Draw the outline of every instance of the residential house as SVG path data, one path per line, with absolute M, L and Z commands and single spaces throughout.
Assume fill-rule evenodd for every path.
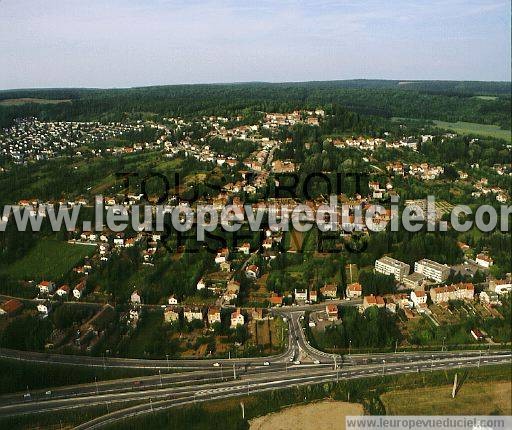
M 512 292 L 512 280 L 509 276 L 508 278 L 498 280 L 496 279 L 491 279 L 489 282 L 489 288 L 490 290 L 495 292 L 500 295 L 504 293 L 508 293 Z
M 494 262 L 492 258 L 485 254 L 481 253 L 476 256 L 476 260 L 475 260 L 478 265 L 485 268 L 490 268 L 493 264 Z
M 202 277 L 197 283 L 196 287 L 198 289 L 196 290 L 201 290 L 206 288 L 206 285 Z
M 326 313 L 329 321 L 334 321 L 338 320 L 338 309 L 337 305 L 330 303 L 328 303 L 325 308 L 326 309 Z
M 254 279 L 258 278 L 259 274 L 259 267 L 255 265 L 249 265 L 245 270 L 246 277 L 251 278 L 249 279 Z
M 335 299 L 337 296 L 337 286 L 334 284 L 325 284 L 324 286 L 320 288 L 320 292 L 322 295 L 324 299 Z
M 85 291 L 86 287 L 86 281 L 85 279 L 81 281 L 74 287 L 73 291 L 73 295 L 77 300 L 81 298 Z
M 164 313 L 164 322 L 169 323 L 173 323 L 179 321 L 179 309 L 172 306 L 169 306 L 165 308 Z
M 245 319 L 239 308 L 237 308 L 231 315 L 231 327 L 232 329 L 237 327 L 238 325 L 242 325 L 245 323 Z
M 53 292 L 55 289 L 55 283 L 51 281 L 42 281 L 36 286 L 38 287 L 41 294 L 46 294 L 53 293 Z
M 216 256 L 215 259 L 215 263 L 218 264 L 225 262 L 229 256 L 229 249 L 227 248 L 223 248 L 218 251 Z
M 353 283 L 347 286 L 346 294 L 347 298 L 358 298 L 362 296 L 362 287 L 360 283 Z
M 381 308 L 385 307 L 385 303 L 383 298 L 380 296 L 375 296 L 372 294 L 368 296 L 364 296 L 363 301 L 363 310 L 365 310 L 369 308 L 369 307 L 376 306 L 380 308 Z
M 135 290 L 131 295 L 131 296 L 130 300 L 132 304 L 140 304 L 142 303 L 141 296 L 137 290 Z
M 250 244 L 246 242 L 247 243 L 243 243 L 242 245 L 238 247 L 238 251 L 246 255 L 248 255 L 250 252 Z
M 251 319 L 255 321 L 261 321 L 265 319 L 263 315 L 263 309 L 261 308 L 254 308 L 250 310 L 251 314 Z
M 171 305 L 177 305 L 178 303 L 178 302 L 177 298 L 173 295 L 171 295 L 168 299 L 168 304 Z
M 68 285 L 66 284 L 64 284 L 57 289 L 56 293 L 60 298 L 68 297 L 70 289 Z
M 471 283 L 461 283 L 457 284 L 453 284 L 448 286 L 434 288 L 430 289 L 430 296 L 433 303 L 436 304 L 450 301 L 451 300 L 472 300 L 474 297 L 474 285 Z
M 421 290 L 415 290 L 410 293 L 410 298 L 413 303 L 415 308 L 420 308 L 422 304 L 426 304 L 427 302 L 427 294 L 425 291 Z
M 311 289 L 309 292 L 309 299 L 311 303 L 314 303 L 318 301 L 318 295 L 316 290 L 315 289 Z
M 129 312 L 129 320 L 130 320 L 132 325 L 136 325 L 140 319 L 141 313 L 140 309 L 135 308 L 131 308 Z
M 232 280 L 228 282 L 225 293 L 223 295 L 224 300 L 229 301 L 235 300 L 237 298 L 240 291 L 240 283 L 236 281 Z
M 220 308 L 216 307 L 209 307 L 207 315 L 208 323 L 210 326 L 215 323 L 221 323 L 221 317 Z
M 295 300 L 296 302 L 301 301 L 307 301 L 308 299 L 308 290 L 306 289 L 295 289 Z
M 12 317 L 17 315 L 23 308 L 23 303 L 20 301 L 15 299 L 11 299 L 3 303 L 0 307 L 0 315 L 5 315 L 9 317 Z
M 271 294 L 273 295 L 269 298 L 270 305 L 274 307 L 278 307 L 282 306 L 283 298 L 275 294 Z
M 184 317 L 187 322 L 191 322 L 195 320 L 202 320 L 203 318 L 202 310 L 200 308 L 196 307 L 187 307 L 185 308 L 184 309 Z
M 46 318 L 48 316 L 52 309 L 52 306 L 50 302 L 48 301 L 44 301 L 46 302 L 39 303 L 37 306 L 37 310 L 42 318 Z
M 496 292 L 488 290 L 485 290 L 480 293 L 479 297 L 481 302 L 494 305 L 500 303 L 498 294 Z

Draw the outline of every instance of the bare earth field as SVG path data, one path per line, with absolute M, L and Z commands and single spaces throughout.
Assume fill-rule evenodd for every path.
M 419 388 L 411 390 L 393 391 L 384 394 L 380 397 L 384 404 L 387 415 L 489 415 L 493 414 L 512 415 L 512 400 L 511 381 L 505 381 L 501 382 L 495 381 L 486 383 L 469 383 L 463 384 L 455 398 L 451 398 L 452 385 L 447 385 L 436 387 Z
M 256 418 L 250 421 L 250 430 L 309 430 L 313 428 L 320 428 L 323 430 L 345 430 L 345 417 L 363 415 L 363 406 L 359 404 L 333 401 L 328 400 L 310 404 L 290 407 L 278 412 Z

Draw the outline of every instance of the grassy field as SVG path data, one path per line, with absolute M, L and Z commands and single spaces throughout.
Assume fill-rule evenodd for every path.
M 70 102 L 72 100 L 58 100 L 48 99 L 28 98 L 19 98 L 15 99 L 6 99 L 0 101 L 0 105 L 7 106 L 15 106 L 32 103 L 33 104 L 57 104 Z
M 511 401 L 512 395 L 511 389 L 512 385 L 510 381 L 500 382 L 464 383 L 454 399 L 451 398 L 452 385 L 444 385 L 437 387 L 429 387 L 400 391 L 393 391 L 383 394 L 381 398 L 388 415 L 490 415 L 496 414 L 503 415 L 512 415 Z
M 438 127 L 451 130 L 461 134 L 472 134 L 485 136 L 504 139 L 511 141 L 511 130 L 502 130 L 499 126 L 465 122 L 448 122 L 435 120 L 434 122 Z
M 29 390 L 34 390 L 67 385 L 90 383 L 97 381 L 125 378 L 147 375 L 153 375 L 157 372 L 147 369 L 133 369 L 74 366 L 70 365 L 37 363 L 24 362 L 16 360 L 0 359 L 0 378 L 3 382 L 0 385 L 0 394 L 25 391 L 29 386 Z
M 2 267 L 1 272 L 15 279 L 36 280 L 44 279 L 56 281 L 63 276 L 85 257 L 90 255 L 94 252 L 95 248 L 91 246 L 72 245 L 65 242 L 47 239 L 42 239 L 30 250 L 26 256 L 7 267 Z

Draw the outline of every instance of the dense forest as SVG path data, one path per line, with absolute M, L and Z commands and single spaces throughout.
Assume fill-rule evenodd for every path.
M 472 122 L 497 125 L 510 130 L 511 82 L 481 82 L 425 81 L 410 82 L 371 80 L 353 80 L 348 81 L 336 81 L 274 84 L 260 83 L 161 86 L 138 88 L 116 89 L 45 89 L 0 91 L 0 127 L 8 126 L 15 117 L 36 116 L 45 120 L 100 120 L 105 121 L 146 118 L 153 116 L 184 116 L 202 114 L 222 115 L 235 112 L 254 111 L 288 111 L 300 108 L 313 108 L 335 104 L 340 105 L 354 112 L 388 118 L 398 117 Z M 1 103 L 7 99 L 32 98 L 71 101 L 67 103 L 46 104 L 36 103 L 17 104 Z

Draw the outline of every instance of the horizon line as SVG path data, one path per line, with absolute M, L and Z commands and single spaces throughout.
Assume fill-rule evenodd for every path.
M 305 81 L 301 80 L 295 81 L 238 81 L 214 82 L 178 83 L 168 84 L 170 83 L 140 85 L 126 86 L 107 86 L 103 87 L 99 86 L 74 86 L 54 87 L 56 86 L 43 87 L 1 88 L 0 92 L 15 91 L 48 90 L 122 90 L 148 88 L 182 86 L 227 85 L 238 85 L 261 84 L 272 85 L 295 84 L 323 83 L 340 82 L 368 81 L 416 83 L 437 82 L 486 83 L 512 84 L 512 80 L 468 80 L 446 79 L 395 79 L 373 78 L 351 78 L 348 79 L 312 80 Z

